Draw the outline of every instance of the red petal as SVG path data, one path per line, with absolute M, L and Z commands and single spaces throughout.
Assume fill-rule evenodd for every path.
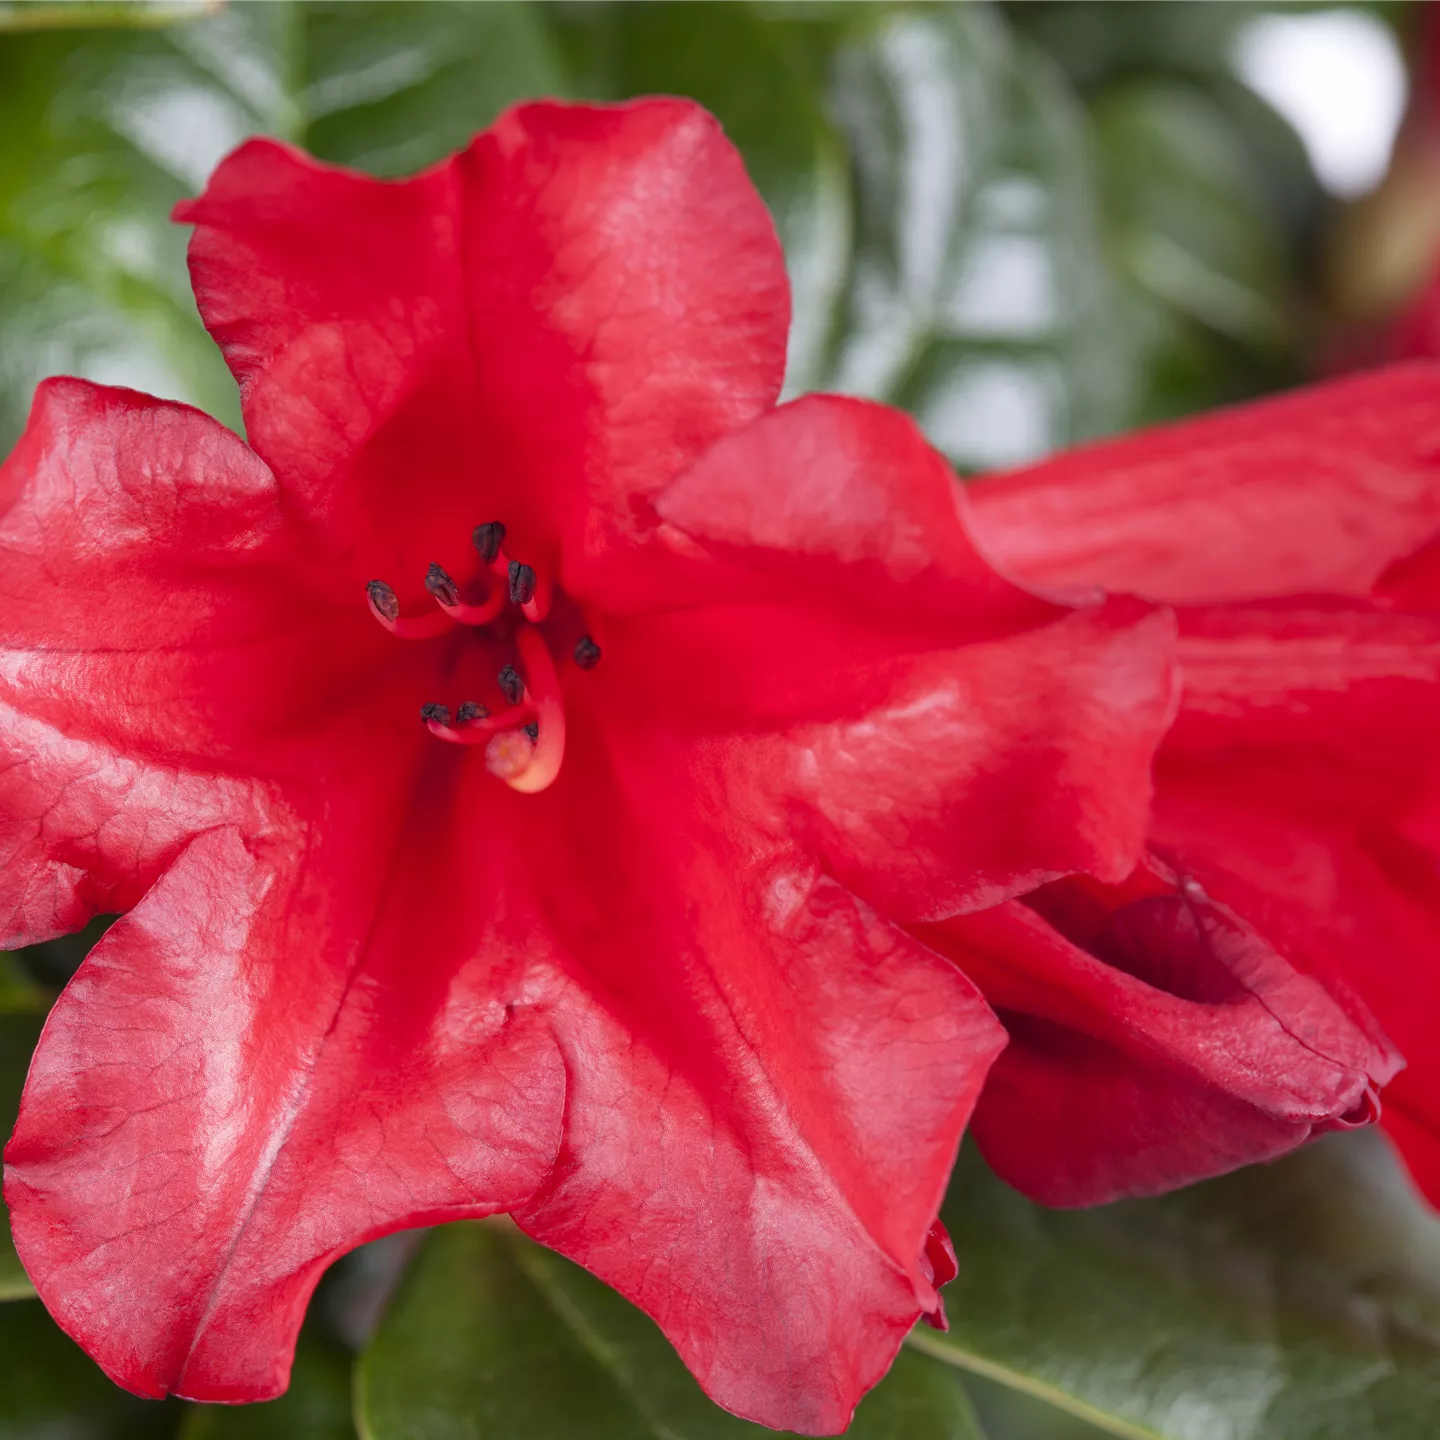
M 317 518 L 346 527 L 356 553 L 353 578 L 421 576 L 432 559 L 450 566 L 474 523 L 501 518 L 524 559 L 554 564 L 556 542 L 567 543 L 565 583 L 579 585 L 589 549 L 649 521 L 640 502 L 710 443 L 772 404 L 783 376 L 789 293 L 771 220 L 715 120 L 690 101 L 651 100 L 613 108 L 535 104 L 512 110 L 461 155 L 411 180 L 392 184 L 329 168 L 270 141 L 250 141 L 220 166 L 204 196 L 176 212 L 196 224 L 191 267 L 202 314 L 242 384 L 248 439 Z
M 1328 384 L 1122 439 L 1074 449 L 1027 471 L 981 481 L 972 488 L 977 532 L 1004 567 L 1038 586 L 1123 589 L 1173 603 L 1211 603 L 1316 590 L 1363 595 L 1390 562 L 1415 550 L 1440 529 L 1440 365 L 1421 362 Z
M 302 833 L 249 840 L 224 827 L 195 839 L 140 904 L 105 935 L 53 1009 L 36 1055 L 6 1159 L 6 1192 L 17 1249 L 51 1313 L 118 1382 L 139 1393 L 217 1401 L 262 1400 L 283 1391 L 304 1307 L 324 1265 L 360 1241 L 401 1226 L 490 1213 L 515 1205 L 543 1179 L 556 1153 L 565 1093 L 564 1065 L 543 1017 L 527 995 L 524 953 L 513 944 L 454 949 L 455 892 L 446 907 L 391 880 L 390 898 L 431 903 L 411 911 L 397 904 L 375 924 L 374 897 L 387 891 L 373 864 L 353 869 L 333 852 L 365 828 L 336 814 L 324 842 Z M 493 910 L 495 895 L 474 863 L 467 868 L 474 905 Z
M 1142 852 L 1150 797 L 1149 760 L 1172 715 L 1171 620 L 1130 600 L 1066 614 L 1002 582 L 973 548 L 959 509 L 952 475 L 903 415 L 861 402 L 816 396 L 780 409 L 718 445 L 659 499 L 660 512 L 734 577 L 731 599 L 616 625 L 615 665 L 605 678 L 617 714 L 642 704 L 653 720 L 717 731 L 713 763 L 725 765 L 732 806 L 747 814 L 781 814 L 835 876 L 890 915 L 918 920 L 983 906 L 1071 869 L 1121 877 Z
M 837 1431 L 935 1294 L 919 1262 L 962 1128 L 1003 1035 L 965 977 L 856 901 L 776 832 L 755 833 L 729 815 L 706 755 L 675 739 L 611 754 L 580 706 L 561 778 L 542 796 L 513 796 L 448 746 L 408 788 L 417 805 L 409 820 L 352 806 L 353 775 L 330 776 L 324 818 L 247 842 L 225 829 L 200 837 L 96 951 L 54 1012 L 7 1160 L 17 1244 L 48 1305 L 119 1380 L 152 1394 L 168 1385 L 198 1398 L 263 1398 L 281 1387 L 299 1314 L 320 1265 L 359 1240 L 400 1225 L 510 1206 L 533 1232 L 589 1265 L 655 1316 L 720 1403 L 773 1425 Z
M 1324 1129 L 1374 1118 L 1373 1087 L 1390 1078 L 1397 1060 L 1353 1024 L 1319 984 L 1299 974 L 1234 916 L 1193 888 L 1181 889 L 1158 866 L 1118 888 L 1077 880 L 1058 882 L 1027 899 L 922 932 L 978 983 L 1007 1028 L 1012 1042 L 993 1070 L 975 1115 L 974 1132 L 988 1160 L 1004 1178 L 1044 1204 L 1080 1205 L 1166 1190 L 1283 1152 Z
M 41 386 L 26 433 L 0 471 L 0 554 L 4 555 L 0 620 L 0 942 L 15 944 L 78 928 L 91 913 L 133 905 L 190 836 L 228 821 L 257 834 L 275 821 L 274 778 L 292 765 L 297 736 L 307 735 L 330 713 L 348 678 L 372 661 L 375 640 L 360 603 L 336 613 L 306 587 L 307 561 L 289 550 L 274 480 L 231 433 L 194 410 L 70 379 Z
M 1385 1093 L 1386 1121 L 1422 1181 L 1440 1201 L 1433 1160 L 1440 1135 L 1440 1056 L 1435 1047 L 1434 1016 L 1440 1012 L 1440 975 L 1433 962 L 1440 936 L 1440 772 L 1434 741 L 1440 722 L 1440 621 L 1353 603 L 1325 606 L 1297 603 L 1185 614 L 1186 701 L 1157 764 L 1156 844 L 1214 895 L 1250 919 L 1292 962 L 1321 979 L 1358 1022 L 1371 1012 L 1409 1063 Z
M 944 1224 L 937 1218 L 927 1235 L 922 1260 L 922 1270 L 937 1289 L 936 1306 L 921 1317 L 933 1329 L 945 1332 L 949 1327 L 943 1300 L 937 1293 L 940 1288 L 958 1275 L 958 1262 L 952 1241 Z
M 819 1434 L 841 1430 L 862 1393 L 882 1375 L 907 1329 L 937 1302 L 920 1260 L 965 1120 L 1002 1037 L 986 1006 L 964 978 L 846 892 L 776 830 L 753 827 L 734 815 L 706 752 L 664 735 L 629 742 L 582 725 L 559 782 L 533 806 L 514 808 L 508 833 L 529 854 L 545 845 L 544 910 L 576 961 L 573 993 L 558 1006 L 556 1025 L 571 1061 L 565 1145 L 549 1186 L 516 1217 L 527 1231 L 584 1263 L 655 1317 L 710 1394 L 726 1407 L 765 1424 Z M 608 784 L 602 742 L 618 769 Z
M 1415 1120 L 1403 1106 L 1387 1095 L 1383 1121 L 1384 1127 L 1398 1150 L 1413 1180 L 1434 1207 L 1440 1208 L 1440 1124 L 1435 1113 L 1421 1121 Z

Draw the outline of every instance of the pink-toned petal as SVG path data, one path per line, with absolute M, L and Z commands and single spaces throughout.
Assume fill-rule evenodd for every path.
M 1011 1043 L 992 1072 L 975 1117 L 974 1132 L 988 1160 L 1004 1178 L 1045 1204 L 1081 1205 L 1159 1192 L 1284 1152 L 1318 1132 L 1375 1118 L 1374 1091 L 1399 1068 L 1395 1052 L 1354 1023 L 1318 983 L 1295 970 L 1245 924 L 1192 886 L 1180 888 L 1158 864 L 1117 888 L 1074 879 L 1060 882 L 1018 902 L 921 932 L 978 984 L 1006 1027 Z
M 1415 1120 L 1409 1110 L 1393 1098 L 1389 1098 L 1384 1115 L 1384 1126 L 1417 1187 L 1433 1206 L 1440 1210 L 1440 1116 L 1433 1113 L 1423 1119 Z
M 466 291 L 474 333 L 478 417 L 490 467 L 504 475 L 517 543 L 562 544 L 562 582 L 577 593 L 610 548 L 652 531 L 651 498 L 714 442 L 773 406 L 782 384 L 791 305 L 782 254 L 770 216 L 716 119 L 688 100 L 648 99 L 617 107 L 524 105 L 506 114 L 461 156 Z
M 1116 440 L 1079 447 L 1025 471 L 985 479 L 971 488 L 976 532 L 1003 568 L 1030 583 L 1063 591 L 1101 586 L 1175 603 L 1217 603 L 1314 591 L 1365 594 L 1389 563 L 1417 549 L 1440 530 L 1440 364 L 1419 362 L 1326 384 Z
M 951 967 L 874 913 L 778 834 L 730 813 L 720 776 L 680 742 L 628 746 L 611 737 L 614 778 L 605 782 L 597 732 L 582 726 L 562 777 L 531 812 L 513 810 L 515 841 L 548 836 L 545 892 L 560 944 L 574 955 L 573 991 L 557 1005 L 556 1028 L 571 1062 L 565 1145 L 549 1186 L 515 1216 L 526 1230 L 591 1268 L 655 1317 L 709 1393 L 725 1407 L 769 1425 L 819 1434 L 843 1429 L 860 1395 L 883 1374 L 908 1328 L 938 1302 L 922 1259 L 963 1125 L 1003 1036 L 973 987 Z M 539 829 L 546 804 L 569 815 L 563 826 Z
M 75 380 L 55 380 L 40 387 L 25 435 L 0 470 L 0 923 L 0 941 L 14 945 L 79 927 L 91 913 L 133 905 L 191 836 L 226 822 L 257 834 L 272 824 L 276 778 L 303 766 L 295 755 L 338 705 L 354 702 L 354 680 L 377 662 L 376 633 L 357 594 L 349 608 L 333 609 L 307 586 L 307 557 L 294 546 L 272 474 L 236 437 L 193 409 Z
M 1073 869 L 1117 878 L 1129 872 L 1144 848 L 1153 750 L 1169 723 L 1174 701 L 1170 615 L 1129 599 L 1067 613 L 998 578 L 971 541 L 952 476 L 905 416 L 863 402 L 815 396 L 782 408 L 718 445 L 659 498 L 660 514 L 710 560 L 707 603 L 613 621 L 602 686 L 610 712 L 643 731 L 668 725 L 707 734 L 741 813 L 779 817 L 836 877 L 891 916 L 922 920 L 982 906 Z
M 1440 771 L 1432 739 L 1440 722 L 1440 621 L 1361 602 L 1296 602 L 1186 612 L 1181 616 L 1187 685 L 1180 718 L 1157 758 L 1155 847 L 1220 901 L 1242 914 L 1294 965 L 1317 978 L 1360 1025 L 1371 1014 L 1408 1063 L 1383 1094 L 1384 1123 L 1433 1194 L 1430 1159 L 1440 1135 L 1440 1057 L 1432 1018 L 1440 1011 L 1440 974 L 1432 961 L 1440 940 Z
M 125 1385 L 210 1399 L 262 1399 L 283 1385 L 294 1327 L 320 1268 L 357 1241 L 398 1226 L 509 1207 L 533 1233 L 587 1264 L 654 1315 L 719 1402 L 772 1425 L 835 1432 L 886 1367 L 909 1326 L 938 1303 L 923 1257 L 961 1131 L 1003 1036 L 983 1000 L 955 969 L 875 914 L 777 833 L 726 820 L 719 779 L 685 741 L 613 751 L 581 705 L 557 783 L 533 797 L 497 785 L 472 749 L 436 746 L 380 812 L 343 769 L 315 787 L 326 807 L 252 839 L 221 828 L 195 839 L 132 913 L 117 923 L 58 1004 L 8 1154 L 8 1196 L 23 1259 L 58 1318 Z
M 860 714 L 736 746 L 731 781 L 746 803 L 788 815 L 795 831 L 836 876 L 895 918 L 914 922 L 981 908 L 1066 872 L 1081 871 L 1114 880 L 1126 875 L 1143 849 L 1151 795 L 1150 759 L 1173 711 L 1172 622 L 1169 615 L 1121 600 L 1013 638 L 923 657 Z
M 315 826 L 253 840 L 226 826 L 196 837 L 138 905 L 106 934 L 57 1003 L 44 1031 L 6 1157 L 6 1195 L 17 1249 L 49 1310 L 115 1380 L 138 1393 L 217 1401 L 263 1400 L 283 1391 L 303 1310 L 325 1264 L 357 1243 L 395 1228 L 510 1209 L 539 1185 L 555 1157 L 565 1099 L 565 1068 L 527 978 L 528 960 L 518 939 L 477 950 L 456 897 L 416 891 L 417 877 L 385 873 L 373 849 L 355 843 L 374 816 L 334 815 L 329 839 Z

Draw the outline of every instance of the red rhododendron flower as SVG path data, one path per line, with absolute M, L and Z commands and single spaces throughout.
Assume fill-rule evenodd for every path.
M 121 910 L 50 1015 L 5 1159 L 16 1246 L 51 1312 L 118 1381 L 142 1393 L 244 1401 L 280 1391 L 304 1305 L 323 1266 L 356 1243 L 402 1226 L 508 1210 L 528 1233 L 578 1259 L 656 1317 L 712 1395 L 745 1416 L 806 1431 L 837 1431 L 953 1267 L 933 1223 L 960 1132 L 1004 1034 L 971 983 L 901 927 L 988 905 L 1071 871 L 1119 881 L 1143 849 L 1151 755 L 1172 711 L 1173 621 L 1146 601 L 1052 605 L 1000 579 L 972 545 L 948 470 L 900 414 L 823 396 L 778 407 L 789 299 L 772 224 L 716 124 L 691 104 L 657 100 L 619 108 L 521 107 L 456 158 L 401 184 L 330 169 L 268 140 L 246 144 L 183 211 L 200 309 L 240 381 L 250 448 L 194 410 L 76 381 L 49 382 L 3 475 L 0 778 L 5 943 L 35 940 Z
M 1100 585 L 1174 603 L 1180 619 L 1183 701 L 1158 758 L 1150 859 L 1122 885 L 1063 879 L 993 913 L 947 922 L 937 938 L 999 1011 L 1011 1036 L 975 1115 L 977 1139 L 1000 1172 L 1040 1199 L 1071 1204 L 1154 1191 L 1286 1149 L 1311 1133 L 1372 1118 L 1376 1089 L 1409 1063 L 1384 1093 L 1384 1123 L 1428 1195 L 1440 1204 L 1440 565 L 1440 365 L 1400 367 L 1084 450 L 972 487 L 976 530 L 1011 572 L 1058 594 Z

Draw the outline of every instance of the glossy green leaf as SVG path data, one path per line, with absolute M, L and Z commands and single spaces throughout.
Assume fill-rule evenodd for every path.
M 1257 1166 L 1161 1199 L 1075 1212 L 1051 1211 L 1029 1203 L 994 1178 L 971 1150 L 962 1157 L 944 1214 L 960 1254 L 961 1277 L 946 1290 L 951 1333 L 914 1332 L 912 1346 L 1070 1409 L 1118 1435 L 1189 1440 L 1431 1440 L 1440 1410 L 1440 1220 L 1417 1200 L 1378 1134 L 1330 1137 L 1276 1164 Z
M 301 1335 L 287 1392 L 275 1401 L 243 1406 L 197 1405 L 189 1406 L 177 1440 L 355 1440 L 356 1432 L 351 1411 L 351 1355 L 343 1346 L 326 1338 L 318 1326 L 310 1321 Z
M 200 22 L 147 32 L 0 33 L 0 85 L 7 142 L 0 149 L 0 307 L 7 342 L 0 351 L 0 452 L 7 448 L 23 423 L 35 382 L 50 373 L 75 373 L 200 403 L 234 421 L 233 389 L 217 352 L 201 329 L 187 288 L 183 230 L 168 223 L 169 207 L 191 189 L 230 145 L 265 122 L 195 49 L 216 26 L 237 30 L 237 17 L 228 12 Z M 243 70 L 244 47 L 236 45 L 233 69 Z
M 140 1400 L 117 1387 L 50 1319 L 37 1300 L 0 1307 L 0 1440 L 166 1440 L 175 1434 L 182 1410 L 177 1403 Z
M 21 1092 L 32 1052 L 44 1021 L 44 1014 L 22 1013 L 0 1013 L 0 1136 L 8 1138 L 15 1121 Z M 0 1301 L 32 1297 L 34 1292 L 14 1250 L 4 1203 L 0 1200 Z M 0 1440 L 5 1433 L 0 1427 Z
M 0 0 L 0 30 L 135 28 L 162 26 L 194 19 L 218 11 L 222 0 Z
M 51 373 L 72 373 L 189 401 L 237 426 L 239 400 L 218 352 L 200 326 L 189 291 L 183 252 L 188 232 L 167 219 L 175 201 L 199 189 L 219 158 L 251 134 L 272 133 L 306 143 L 323 157 L 389 174 L 421 167 L 460 144 L 514 99 L 560 89 L 544 29 L 531 6 L 422 4 L 304 5 L 278 0 L 272 4 L 236 3 L 191 23 L 143 32 L 0 33 L 0 108 L 7 139 L 0 151 L 0 309 L 7 341 L 0 353 L 0 454 L 20 432 L 36 381 Z
M 652 1322 L 580 1268 L 496 1225 L 461 1224 L 441 1228 L 431 1234 L 359 1364 L 356 1419 L 366 1440 L 572 1440 L 740 1440 L 774 1433 L 732 1417 L 709 1402 Z M 948 1368 L 908 1351 L 861 1406 L 848 1434 L 854 1440 L 979 1440 L 979 1430 L 965 1393 Z
M 849 147 L 857 194 L 856 251 L 823 387 L 867 395 L 910 408 L 935 443 L 965 469 L 1021 462 L 1071 440 L 1115 427 L 1128 355 L 1105 320 L 1109 290 L 1090 190 L 1084 119 L 1051 64 L 1013 39 L 985 6 L 959 5 L 895 11 L 841 46 L 831 80 L 830 105 Z
M 1281 343 L 1289 330 L 1281 301 L 1287 286 L 1282 239 L 1262 197 L 1252 192 L 1254 179 L 1227 116 L 1200 89 L 1175 82 L 1144 80 L 1115 89 L 1096 107 L 1095 120 L 1109 194 L 1108 210 L 1121 263 L 1138 286 L 1214 330 L 1253 343 Z
M 1146 77 L 1116 82 L 1091 101 L 1102 205 L 1111 265 L 1120 283 L 1114 317 L 1141 359 L 1128 373 L 1132 391 L 1126 424 L 1147 423 L 1233 401 L 1299 380 L 1304 334 L 1296 275 L 1307 220 L 1313 221 L 1320 196 L 1298 140 L 1281 120 L 1232 81 L 1217 78 L 1203 88 L 1191 81 Z
M 296 56 L 298 140 L 319 157 L 384 175 L 410 173 L 463 146 L 508 106 L 526 98 L 570 93 L 553 35 L 542 7 L 508 0 L 499 3 L 459 4 L 435 0 L 387 0 L 359 5 L 343 2 L 292 6 L 299 31 Z

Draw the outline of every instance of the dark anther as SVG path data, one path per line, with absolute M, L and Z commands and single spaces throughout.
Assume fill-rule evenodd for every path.
M 476 526 L 472 533 L 472 541 L 483 562 L 489 564 L 495 560 L 504 541 L 506 533 L 506 526 L 499 522 L 488 522 Z
M 533 721 L 528 723 L 523 727 L 525 732 L 533 742 L 538 742 L 539 724 Z
M 367 594 L 376 611 L 388 621 L 393 623 L 399 618 L 400 608 L 398 600 L 392 588 L 385 581 L 373 580 L 367 583 Z
M 519 562 L 512 561 L 508 567 L 509 599 L 514 603 L 523 605 L 532 599 L 536 586 L 536 574 L 532 568 Z
M 431 563 L 425 579 L 425 588 L 441 605 L 454 606 L 459 604 L 460 599 L 458 587 L 441 565 Z
M 439 704 L 429 703 L 421 707 L 421 721 L 428 722 L 434 721 L 449 728 L 451 721 L 451 715 L 448 707 Z
M 518 704 L 522 697 L 524 689 L 523 681 L 513 665 L 507 663 L 498 673 L 497 682 L 506 699 L 512 704 Z
M 487 707 L 476 702 L 466 701 L 459 706 L 456 713 L 457 723 L 464 723 L 487 717 L 489 713 Z
M 573 652 L 574 662 L 582 669 L 587 670 L 594 667 L 599 661 L 601 657 L 601 649 L 589 635 L 583 635 L 576 643 Z

